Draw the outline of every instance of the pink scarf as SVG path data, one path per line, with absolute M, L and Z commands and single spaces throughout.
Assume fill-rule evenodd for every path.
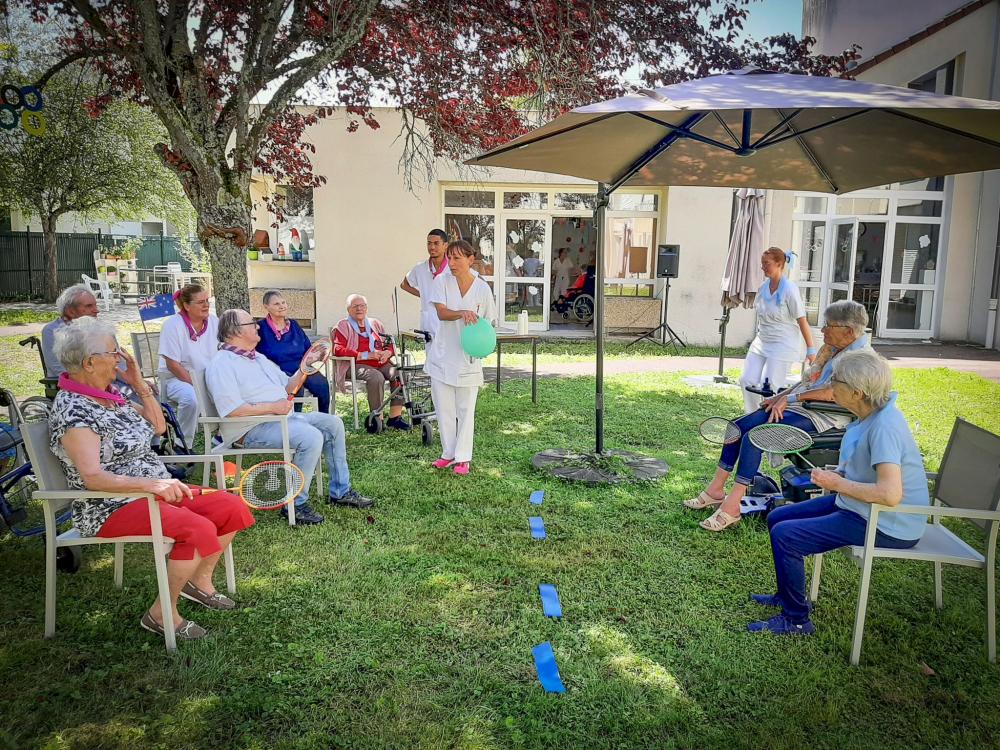
M 121 396 L 117 390 L 113 385 L 109 385 L 107 390 L 103 391 L 88 385 L 76 381 L 69 377 L 68 373 L 64 372 L 59 375 L 58 384 L 59 390 L 70 392 L 89 397 L 106 400 L 110 401 L 119 406 L 124 406 L 127 402 L 125 398 Z
M 448 267 L 448 261 L 446 256 L 444 259 L 444 261 L 438 269 L 434 270 L 433 266 L 430 260 L 428 262 L 430 267 L 432 271 L 432 278 L 435 279 Z
M 344 318 L 337 325 L 334 332 L 339 332 L 345 338 L 347 348 L 357 351 L 360 338 L 358 334 L 350 323 L 350 319 Z M 341 392 L 346 392 L 346 375 L 350 366 L 349 362 L 342 360 L 338 360 L 335 376 L 336 386 Z M 375 318 L 369 318 L 370 328 L 370 334 L 384 334 L 385 330 L 383 324 Z M 379 336 L 371 335 L 370 339 L 369 351 L 376 351 L 382 348 Z M 332 334 L 331 341 L 336 337 Z
M 206 318 L 200 331 L 196 331 L 187 313 L 183 310 L 179 310 L 178 313 L 184 322 L 188 332 L 191 341 L 196 342 L 206 331 L 208 327 L 208 319 Z
M 283 328 L 279 330 L 269 314 L 268 314 L 265 319 L 275 336 L 277 340 L 281 340 L 282 336 L 288 333 L 290 329 L 290 319 L 286 318 Z

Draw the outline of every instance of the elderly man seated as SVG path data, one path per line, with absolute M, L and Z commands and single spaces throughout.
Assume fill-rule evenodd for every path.
M 324 454 L 329 476 L 329 499 L 330 504 L 366 508 L 374 503 L 352 489 L 346 455 L 345 431 L 341 417 L 320 412 L 294 413 L 289 396 L 297 390 L 307 375 L 300 369 L 290 377 L 255 348 L 260 338 L 256 322 L 245 310 L 228 310 L 220 317 L 218 330 L 219 352 L 210 361 L 205 371 L 206 384 L 216 408 L 221 416 L 228 419 L 275 414 L 288 416 L 288 433 L 293 454 L 293 462 L 305 474 L 305 486 L 295 501 L 296 522 L 307 524 L 323 523 L 324 518 L 310 507 L 307 501 L 313 472 L 320 455 Z M 229 444 L 241 442 L 244 448 L 274 448 L 282 446 L 282 431 L 279 422 L 258 423 L 227 422 L 223 428 L 223 440 Z
M 355 359 L 357 378 L 365 383 L 369 408 L 372 413 L 382 406 L 386 381 L 391 382 L 393 375 L 393 366 L 390 361 L 395 353 L 391 343 L 384 342 L 385 330 L 383 325 L 377 318 L 369 318 L 367 300 L 362 294 L 350 294 L 346 301 L 348 317 L 339 321 L 333 331 L 334 353 L 336 357 L 349 357 Z M 406 431 L 411 429 L 411 425 L 402 418 L 403 398 L 394 396 L 391 401 L 387 427 Z M 337 388 L 344 392 L 348 362 L 339 361 L 336 371 Z
M 751 595 L 750 599 L 763 606 L 780 607 L 783 612 L 767 620 L 750 623 L 748 631 L 784 634 L 813 634 L 806 594 L 804 557 L 847 546 L 863 544 L 873 504 L 891 507 L 899 505 L 929 506 L 929 494 L 922 457 L 904 416 L 895 405 L 896 394 L 892 392 L 892 375 L 887 361 L 871 350 L 846 353 L 834 361 L 830 386 L 835 401 L 859 418 L 846 429 L 836 470 L 813 469 L 811 481 L 831 494 L 775 509 L 767 517 L 776 574 L 777 593 Z M 926 516 L 906 513 L 879 513 L 874 545 L 885 548 L 904 549 L 915 546 L 926 529 Z
M 55 341 L 56 333 L 77 318 L 86 317 L 96 318 L 98 314 L 97 300 L 86 285 L 78 284 L 69 287 L 62 291 L 56 301 L 56 305 L 59 317 L 42 328 L 42 352 L 45 363 L 46 377 L 51 378 L 58 378 L 65 369 L 55 353 Z
M 801 404 L 807 401 L 833 402 L 832 373 L 836 356 L 843 352 L 871 348 L 866 333 L 868 318 L 864 305 L 847 300 L 832 303 L 824 312 L 825 324 L 822 328 L 824 343 L 812 365 L 804 374 L 799 384 L 763 402 L 761 408 L 734 421 L 740 430 L 740 439 L 724 446 L 715 476 L 706 489 L 697 497 L 684 502 L 685 507 L 694 510 L 719 507 L 714 513 L 699 524 L 705 530 L 718 532 L 734 525 L 740 520 L 740 503 L 759 468 L 762 452 L 751 443 L 746 434 L 752 428 L 768 422 L 779 422 L 797 427 L 813 434 L 844 427 L 851 420 L 851 416 L 806 409 Z M 732 489 L 726 495 L 725 484 L 735 468 L 736 474 Z

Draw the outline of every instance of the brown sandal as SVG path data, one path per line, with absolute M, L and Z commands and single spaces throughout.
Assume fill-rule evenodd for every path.
M 205 592 L 189 581 L 182 587 L 181 596 L 188 600 L 196 602 L 210 609 L 221 610 L 230 610 L 234 609 L 236 605 L 233 600 L 217 591 L 210 594 Z
M 723 503 L 725 498 L 717 500 L 713 498 L 706 492 L 702 491 L 697 498 L 688 499 L 683 502 L 684 507 L 693 510 L 700 510 L 717 507 Z
M 176 627 L 175 632 L 176 639 L 181 640 L 199 640 L 208 635 L 207 630 L 198 625 L 193 620 L 182 620 L 181 624 Z M 166 634 L 162 625 L 154 620 L 148 610 L 140 620 L 140 627 L 161 637 Z
M 699 523 L 699 526 L 708 531 L 713 532 L 720 532 L 740 522 L 741 515 L 733 516 L 720 509 L 716 510 L 713 514 Z

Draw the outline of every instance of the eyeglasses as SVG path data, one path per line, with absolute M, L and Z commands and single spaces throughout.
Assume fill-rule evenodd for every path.
M 357 304 L 349 307 L 350 310 L 359 310 L 366 309 L 368 308 L 367 304 Z
M 238 327 L 247 326 L 251 325 L 255 326 L 257 325 L 257 321 L 250 321 L 248 322 L 238 323 L 234 324 Z
M 98 352 L 92 352 L 89 356 L 108 356 L 112 355 L 116 357 L 124 356 L 124 352 L 119 347 L 112 351 Z
M 824 324 L 821 328 L 821 330 L 824 330 L 838 328 L 851 328 L 851 326 L 839 324 Z

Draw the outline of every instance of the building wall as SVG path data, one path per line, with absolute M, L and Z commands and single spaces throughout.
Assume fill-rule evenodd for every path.
M 391 302 L 393 290 L 412 266 L 426 257 L 426 233 L 442 224 L 441 183 L 464 182 L 555 185 L 594 185 L 575 178 L 507 169 L 471 170 L 441 159 L 434 182 L 412 192 L 407 189 L 398 167 L 402 146 L 396 141 L 401 117 L 389 108 L 376 111 L 381 127 L 375 131 L 363 127 L 353 134 L 346 131 L 346 117 L 340 112 L 310 128 L 305 137 L 318 147 L 313 159 L 315 173 L 327 176 L 327 183 L 314 191 L 315 232 L 314 245 L 317 331 L 325 332 L 343 316 L 346 295 L 358 292 L 368 297 L 372 315 L 395 328 Z M 685 341 L 696 344 L 717 345 L 721 292 L 720 284 L 728 248 L 732 191 L 727 189 L 672 188 L 662 206 L 658 242 L 679 243 L 682 249 L 680 278 L 671 285 L 669 316 L 670 324 Z M 735 345 L 749 340 L 753 325 L 753 311 L 735 313 L 727 339 Z M 403 329 L 418 325 L 419 300 L 399 290 L 399 322 Z M 268 229 L 272 218 L 259 206 L 256 227 Z
M 937 339 L 985 342 L 989 288 L 995 254 L 1000 193 L 1000 171 L 956 175 L 946 181 L 946 216 L 942 246 L 944 279 L 938 312 Z M 994 2 L 904 49 L 857 76 L 860 80 L 902 86 L 957 58 L 954 94 L 973 98 L 1000 99 L 1000 85 L 997 62 L 1000 27 L 1000 3 Z M 818 50 L 830 53 L 852 35 L 870 34 L 863 58 L 877 54 L 941 19 L 951 11 L 967 3 L 938 0 L 907 2 L 905 14 L 900 14 L 898 3 L 857 0 L 804 0 L 804 32 L 818 37 Z M 786 248 L 790 240 L 792 193 L 773 193 L 775 212 L 788 217 L 772 223 L 770 240 Z M 885 23 L 890 13 L 897 21 Z

